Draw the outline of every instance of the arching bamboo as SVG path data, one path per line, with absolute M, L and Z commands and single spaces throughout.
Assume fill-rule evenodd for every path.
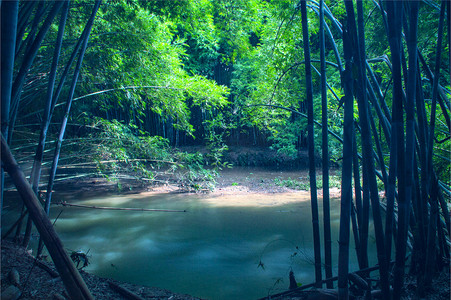
M 50 27 L 56 15 L 62 6 L 64 2 L 60 1 L 56 1 L 53 6 L 47 17 L 38 34 L 25 55 L 20 69 L 15 79 L 12 87 L 11 98 L 11 108 L 9 121 L 8 136 L 8 141 L 11 141 L 18 109 L 19 105 L 20 97 L 25 78 L 28 73 L 31 66 L 36 56 L 40 46 Z
M 47 91 L 47 98 L 44 116 L 41 128 L 39 140 L 35 155 L 31 177 L 32 187 L 33 191 L 37 194 L 41 175 L 41 169 L 44 152 L 47 133 L 49 127 L 55 102 L 52 101 L 57 69 L 61 48 L 65 26 L 69 10 L 69 5 L 70 1 L 69 0 L 65 2 L 61 15 L 55 49 L 50 73 Z M 42 250 L 42 238 L 39 239 L 37 255 L 38 257 Z M 45 210 L 46 214 L 49 214 L 50 205 L 46 201 L 45 206 Z
M 55 152 L 50 174 L 47 190 L 46 197 L 46 202 L 50 205 L 51 198 L 54 180 L 58 163 L 61 147 L 68 119 L 72 101 L 74 93 L 81 67 L 85 51 L 86 51 L 90 31 L 91 31 L 95 16 L 100 5 L 101 1 L 96 1 L 94 5 L 92 13 L 88 22 L 86 26 L 87 28 L 86 34 L 82 45 L 76 67 L 74 73 L 72 82 L 66 104 L 65 114 L 62 121 L 60 130 L 55 148 Z M 24 237 L 23 245 L 27 247 L 31 234 L 31 220 L 29 220 L 27 224 L 26 231 Z

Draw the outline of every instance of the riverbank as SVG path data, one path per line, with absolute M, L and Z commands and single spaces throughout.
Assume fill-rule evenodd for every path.
M 233 167 L 235 168 L 221 170 L 215 179 L 213 190 L 201 190 L 196 192 L 201 193 L 207 193 L 213 195 L 233 195 L 253 193 L 258 194 L 297 193 L 307 196 L 310 195 L 308 170 L 282 170 L 273 168 L 257 167 Z M 55 186 L 55 191 L 58 193 L 73 195 L 71 197 L 84 198 L 101 194 L 102 195 L 133 194 L 146 192 L 163 193 L 185 193 L 188 191 L 185 186 L 181 186 L 174 180 L 168 180 L 156 182 L 145 181 L 137 179 L 131 176 L 126 176 L 122 175 L 115 179 L 111 180 L 101 177 L 81 178 L 58 182 Z M 331 175 L 334 179 L 329 189 L 330 197 L 337 198 L 341 195 L 339 188 L 340 184 L 338 171 L 332 170 Z M 322 189 L 318 188 L 318 195 L 322 197 Z M 321 173 L 317 173 L 317 178 L 320 178 Z

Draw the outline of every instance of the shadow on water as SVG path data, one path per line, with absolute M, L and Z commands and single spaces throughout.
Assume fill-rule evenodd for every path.
M 55 206 L 51 211 L 52 221 L 63 210 L 54 226 L 67 249 L 89 251 L 90 264 L 85 270 L 97 275 L 142 285 L 155 286 L 208 299 L 254 299 L 287 289 L 289 284 L 288 275 L 292 268 L 299 283 L 307 284 L 314 280 L 312 232 L 309 201 L 300 193 L 223 195 L 159 194 L 141 194 L 101 197 L 79 200 L 70 203 L 100 206 L 150 208 L 187 210 L 186 213 L 115 211 Z M 338 241 L 339 201 L 334 198 L 331 203 L 333 241 Z M 334 243 L 334 257 L 337 257 L 338 243 Z M 356 269 L 357 265 L 354 258 L 350 269 Z M 351 259 L 356 256 L 351 251 Z

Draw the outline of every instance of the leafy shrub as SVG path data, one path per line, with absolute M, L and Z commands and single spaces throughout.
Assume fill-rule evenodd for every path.
M 171 148 L 168 140 L 159 136 L 151 136 L 140 130 L 134 124 L 125 125 L 115 120 L 109 121 L 102 119 L 98 119 L 96 125 L 99 130 L 95 135 L 96 140 L 100 141 L 94 146 L 94 159 L 101 174 L 110 179 L 116 179 L 119 174 L 130 174 L 139 179 L 144 179 L 155 182 L 158 176 L 167 182 L 173 180 L 182 188 L 189 191 L 193 191 L 212 190 L 216 183 L 215 178 L 217 173 L 215 168 L 220 165 L 220 157 L 215 161 L 212 169 L 206 169 L 209 163 L 202 154 L 177 151 Z

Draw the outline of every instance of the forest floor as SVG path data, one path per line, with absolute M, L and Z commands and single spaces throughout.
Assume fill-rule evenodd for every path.
M 29 252 L 9 241 L 2 241 L 1 250 L 1 283 L 2 299 L 18 299 L 16 298 L 4 298 L 7 288 L 13 293 L 21 293 L 21 299 L 69 299 L 65 293 L 63 283 L 59 277 L 54 278 L 50 274 L 35 263 L 35 259 Z M 285 180 L 289 182 L 295 179 L 308 182 L 308 170 L 292 170 L 284 171 L 270 168 L 238 167 L 231 169 L 226 169 L 222 171 L 216 181 L 216 189 L 210 193 L 217 194 L 278 193 L 299 193 L 309 195 L 309 191 L 297 188 L 288 187 L 279 183 Z M 118 192 L 118 184 L 102 178 L 91 178 L 66 181 L 64 181 L 55 186 L 56 191 L 63 190 L 67 193 L 74 193 L 80 197 L 84 197 L 95 194 L 106 194 L 150 192 L 162 192 L 177 193 L 181 192 L 180 187 L 174 184 L 168 184 L 156 186 L 144 185 L 131 179 L 121 179 L 121 188 Z M 96 299 L 133 299 L 124 297 L 110 287 L 110 282 L 127 289 L 138 296 L 144 299 L 199 299 L 191 296 L 176 294 L 163 289 L 136 285 L 103 278 L 81 271 L 82 276 L 91 292 Z M 428 296 L 421 299 L 429 299 L 433 300 L 450 299 L 450 284 L 449 269 L 433 280 L 432 289 L 428 291 Z M 416 278 L 407 277 L 404 289 L 405 295 L 404 299 L 420 299 L 415 296 Z M 270 299 L 318 299 L 314 297 L 316 292 L 304 291 L 293 295 L 276 297 Z M 335 187 L 330 189 L 331 197 L 340 197 L 340 190 Z M 14 268 L 17 272 L 20 279 L 15 279 L 10 273 Z M 49 268 L 54 269 L 53 264 L 45 263 Z M 329 296 L 333 298 L 321 298 L 322 299 L 335 299 L 335 296 Z M 13 288 L 15 283 L 18 288 Z M 320 196 L 323 191 L 319 190 Z M 329 295 L 320 294 L 324 297 Z

